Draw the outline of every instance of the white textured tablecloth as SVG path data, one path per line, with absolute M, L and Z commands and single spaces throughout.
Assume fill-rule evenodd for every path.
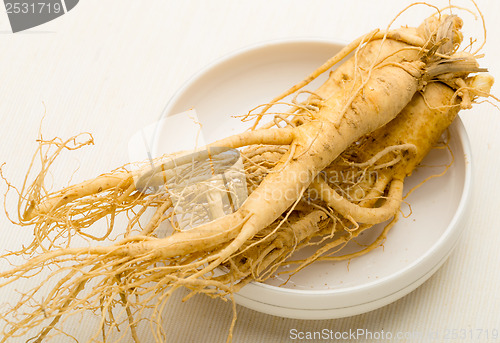
M 92 132 L 96 145 L 61 157 L 53 174 L 54 185 L 62 178 L 67 181 L 70 174 L 79 166 L 76 178 L 81 179 L 99 174 L 128 162 L 127 142 L 137 129 L 156 120 L 168 100 L 187 78 L 209 62 L 227 53 L 251 44 L 279 38 L 320 37 L 349 41 L 377 27 L 384 27 L 409 1 L 344 1 L 314 0 L 194 1 L 82 0 L 74 9 L 56 20 L 24 32 L 12 34 L 4 10 L 0 10 L 0 158 L 6 178 L 19 186 L 36 146 L 35 141 L 42 116 L 46 112 L 42 131 L 45 137 L 67 137 L 85 131 Z M 398 301 L 378 310 L 352 317 L 334 320 L 310 321 L 279 318 L 238 307 L 238 319 L 234 332 L 234 342 L 299 342 L 291 332 L 313 332 L 325 329 L 340 332 L 360 329 L 372 332 L 436 332 L 440 337 L 434 341 L 453 341 L 467 330 L 467 341 L 493 341 L 494 330 L 500 330 L 500 244 L 499 223 L 495 219 L 500 208 L 499 158 L 500 154 L 500 111 L 484 103 L 474 114 L 464 111 L 461 115 L 469 135 L 473 149 L 474 183 L 471 215 L 467 220 L 467 229 L 459 244 L 443 267 L 428 281 L 415 291 Z M 198 296 L 185 303 L 175 300 L 169 304 L 167 327 L 169 342 L 221 342 L 225 340 L 232 316 L 231 304 Z M 488 42 L 484 49 L 486 56 L 482 62 L 500 83 L 500 46 L 499 31 L 500 1 L 482 0 L 477 2 L 486 19 Z M 0 250 L 18 247 L 20 240 L 29 238 L 29 228 L 20 229 L 0 215 Z M 424 5 L 403 15 L 407 22 L 415 25 L 429 10 Z M 0 303 L 9 298 L 10 290 L 0 292 Z M 14 217 L 15 205 L 11 201 L 6 207 Z M 435 1 L 439 7 L 447 6 L 448 1 Z M 399 341 L 429 341 L 432 337 L 425 338 Z M 69 338 L 60 338 L 57 342 L 70 342 Z M 1 182 L 0 191 L 5 192 L 6 185 Z M 496 85 L 492 93 L 500 94 Z M 25 342 L 11 338 L 8 342 Z M 471 2 L 459 2 L 471 7 Z M 82 331 L 89 329 L 82 323 Z M 353 341 L 352 337 L 342 341 Z

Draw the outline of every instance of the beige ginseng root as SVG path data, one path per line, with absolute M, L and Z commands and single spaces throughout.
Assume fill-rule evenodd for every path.
M 490 75 L 478 75 L 457 82 L 454 89 L 440 82 L 428 84 L 424 92 L 416 94 L 414 98 L 395 119 L 380 129 L 365 137 L 345 151 L 332 165 L 332 169 L 327 168 L 324 172 L 325 178 L 319 178 L 310 186 L 326 205 L 346 218 L 359 224 L 359 228 L 341 234 L 317 250 L 307 259 L 293 262 L 300 264 L 294 271 L 299 270 L 318 259 L 335 261 L 354 258 L 373 250 L 384 241 L 389 230 L 394 225 L 403 197 L 403 182 L 418 166 L 421 161 L 438 142 L 444 132 L 453 121 L 461 109 L 470 107 L 470 102 L 479 97 L 490 97 L 489 92 L 494 80 Z M 346 166 L 350 168 L 361 168 L 358 172 L 362 175 L 368 175 L 372 185 L 364 188 L 361 197 L 355 195 L 359 188 L 352 188 L 347 191 L 334 182 L 328 182 L 328 175 L 333 171 L 345 170 Z M 373 242 L 357 252 L 346 254 L 338 254 L 338 250 L 348 241 L 356 237 L 362 232 L 373 225 L 392 219 Z M 457 94 L 465 92 L 460 100 Z M 463 97 L 467 103 L 464 107 Z M 312 236 L 319 236 L 316 232 Z
M 333 73 L 326 83 L 316 93 L 324 98 L 326 94 L 336 94 L 320 104 L 320 109 L 312 115 L 314 119 L 297 128 L 292 128 L 253 131 L 214 144 L 232 148 L 258 143 L 279 145 L 290 144 L 290 152 L 280 173 L 270 176 L 266 181 L 267 186 L 260 187 L 259 192 L 252 194 L 246 205 L 240 209 L 236 215 L 221 219 L 221 223 L 216 223 L 198 229 L 196 233 L 186 233 L 186 237 L 204 235 L 210 236 L 214 225 L 229 228 L 227 235 L 219 235 L 220 239 L 207 239 L 216 245 L 235 238 L 236 234 L 242 233 L 240 237 L 222 259 L 244 241 L 245 237 L 250 237 L 271 222 L 293 202 L 317 173 L 335 156 L 362 134 L 372 131 L 394 117 L 426 79 L 425 75 L 438 67 L 441 71 L 443 65 L 468 71 L 477 70 L 474 58 L 459 60 L 447 57 L 444 63 L 439 63 L 440 58 L 427 53 L 431 50 L 407 44 L 417 42 L 427 46 L 433 42 L 439 45 L 444 40 L 459 43 L 461 36 L 459 32 L 461 21 L 457 16 L 442 17 L 442 26 L 448 30 L 438 30 L 436 20 L 427 20 L 423 26 L 434 28 L 426 35 L 417 34 L 423 30 L 406 28 L 385 33 L 375 32 L 361 38 L 358 43 L 370 42 L 359 47 L 354 56 Z M 63 222 L 68 229 L 75 228 L 78 233 L 83 233 L 83 229 L 110 212 L 114 215 L 117 210 L 130 207 L 124 205 L 132 203 L 135 197 L 142 198 L 135 190 L 134 173 L 118 171 L 68 188 L 55 194 L 49 194 L 43 199 L 28 193 L 25 197 L 29 203 L 21 221 L 27 224 L 35 224 L 42 229 L 35 246 L 46 236 L 47 228 L 52 223 Z M 289 201 L 276 203 L 268 207 L 272 211 L 254 216 L 256 204 L 269 203 L 273 193 L 287 194 Z M 86 213 L 85 218 L 75 221 L 72 213 L 73 209 L 76 214 Z M 364 112 L 374 112 L 370 120 L 360 120 Z M 340 53 L 340 58 L 353 50 L 352 44 Z M 243 225 L 249 229 L 241 230 L 239 226 L 245 218 L 251 220 Z M 75 207 L 75 200 L 83 198 L 89 201 L 86 205 L 80 202 Z M 388 101 L 382 100 L 396 94 L 398 101 Z M 376 75 L 386 73 L 392 76 L 387 80 Z M 100 199 L 104 199 L 103 206 L 95 205 Z M 180 252 L 169 248 L 170 253 L 175 255 Z M 331 141 L 330 136 L 336 136 L 338 143 Z M 425 61 L 432 63 L 424 71 Z M 284 176 L 294 176 L 285 182 Z M 111 198 L 96 196 L 103 193 Z M 297 184 L 297 176 L 304 180 Z M 438 45 L 434 50 L 440 51 L 442 47 Z M 304 166 L 316 166 L 310 170 Z M 400 41 L 394 40 L 387 37 L 394 37 Z M 170 242 L 179 247 L 183 245 Z M 395 89 L 394 93 L 390 91 L 391 87 Z M 362 123 L 370 123 L 363 127 Z
M 424 22 L 426 30 L 406 28 L 384 32 L 373 32 L 354 42 L 319 70 L 326 70 L 350 52 L 355 54 L 332 73 L 319 95 L 324 99 L 308 120 L 295 127 L 249 131 L 214 143 L 207 150 L 218 147 L 235 148 L 256 144 L 287 146 L 286 152 L 274 168 L 253 191 L 237 211 L 188 231 L 177 232 L 165 238 L 159 238 L 149 234 L 156 224 L 139 235 L 129 235 L 112 245 L 83 248 L 60 247 L 52 241 L 42 254 L 34 256 L 24 264 L 0 274 L 3 286 L 36 273 L 49 264 L 55 268 L 48 278 L 57 284 L 47 291 L 43 283 L 25 294 L 18 304 L 1 316 L 8 322 L 2 341 L 21 335 L 36 327 L 40 327 L 33 341 L 41 342 L 70 315 L 84 311 L 93 311 L 102 319 L 94 339 L 101 335 L 106 336 L 123 323 L 130 328 L 134 340 L 138 340 L 135 328 L 153 300 L 153 315 L 149 317 L 152 323 L 161 323 L 162 310 L 173 291 L 181 286 L 219 296 L 233 293 L 233 280 L 228 284 L 213 279 L 211 272 L 237 254 L 246 243 L 299 203 L 304 193 L 318 174 L 332 163 L 344 150 L 363 136 L 381 127 L 393 119 L 425 84 L 444 76 L 448 82 L 466 77 L 468 73 L 482 71 L 472 55 L 454 55 L 461 40 L 461 20 L 455 16 L 438 16 Z M 78 225 L 88 228 L 92 221 L 75 222 L 63 211 L 74 210 L 85 218 L 85 213 L 79 206 L 83 204 L 96 220 L 111 208 L 122 209 L 137 200 L 147 201 L 131 180 L 145 176 L 169 178 L 169 164 L 161 162 L 153 169 L 108 174 L 48 195 L 44 199 L 29 195 L 27 210 L 22 219 L 25 223 L 41 224 L 41 229 L 54 223 L 67 222 L 67 233 Z M 150 203 L 142 204 L 160 208 L 155 218 L 163 216 L 162 211 L 169 207 L 169 200 L 155 195 Z M 153 332 L 157 341 L 162 341 L 164 334 L 160 324 Z M 91 205 L 95 198 L 104 200 L 99 210 L 93 212 Z M 124 310 L 118 314 L 112 311 L 117 304 L 123 304 Z M 25 315 L 15 320 L 10 319 L 22 308 Z M 322 214 L 314 212 L 306 217 L 313 220 Z M 39 303 L 31 302 L 43 291 Z M 88 283 L 92 285 L 88 292 L 81 292 Z M 98 198 L 104 192 L 112 196 Z
M 369 252 L 381 244 L 390 228 L 394 225 L 403 197 L 403 183 L 433 147 L 464 106 L 462 98 L 458 97 L 458 92 L 468 103 L 479 97 L 487 97 L 494 80 L 490 75 L 478 75 L 458 82 L 454 89 L 441 82 L 429 83 L 423 92 L 416 94 L 412 100 L 394 120 L 353 144 L 322 172 L 310 186 L 300 206 L 295 207 L 285 223 L 276 231 L 276 226 L 280 225 L 282 217 L 260 233 L 264 238 L 252 238 L 242 248 L 240 254 L 231 258 L 225 265 L 230 271 L 218 279 L 238 281 L 237 288 L 244 286 L 249 281 L 263 281 L 272 276 L 280 266 L 292 263 L 300 266 L 287 269 L 287 273 L 295 273 L 316 260 L 340 260 L 353 258 Z M 338 254 L 340 249 L 367 229 L 388 219 L 392 219 L 373 242 L 357 252 L 345 255 Z M 311 244 L 317 247 L 309 257 L 300 261 L 291 260 L 292 253 Z M 268 165 L 259 164 L 260 168 L 269 172 L 279 156 L 264 159 L 248 154 L 254 162 L 248 164 L 250 169 L 256 162 L 265 161 Z

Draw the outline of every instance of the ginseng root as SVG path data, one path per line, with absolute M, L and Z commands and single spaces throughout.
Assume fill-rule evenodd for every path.
M 157 237 L 157 229 L 175 207 L 175 201 L 164 192 L 148 192 L 153 187 L 165 187 L 168 181 L 180 177 L 171 157 L 162 157 L 133 171 L 123 168 L 54 193 L 48 193 L 43 186 L 43 171 L 32 186 L 22 188 L 20 192 L 24 211 L 20 216 L 20 225 L 35 225 L 35 239 L 28 247 L 17 253 L 32 256 L 29 261 L 0 274 L 3 281 L 0 287 L 43 270 L 48 264 L 56 268 L 47 278 L 57 283 L 21 320 L 13 320 L 9 317 L 45 290 L 43 284 L 31 290 L 2 318 L 9 323 L 1 343 L 41 325 L 34 342 L 42 342 L 65 317 L 83 310 L 92 311 L 101 317 L 100 329 L 94 339 L 125 322 L 131 330 L 134 340 L 138 340 L 134 330 L 145 310 L 152 309 L 151 323 L 161 323 L 161 312 L 171 294 L 180 287 L 219 297 L 230 295 L 247 281 L 265 279 L 296 250 L 316 237 L 333 239 L 299 267 L 319 258 L 371 226 L 391 218 L 399 209 L 404 181 L 456 114 L 459 107 L 468 107 L 473 99 L 489 92 L 489 87 L 478 87 L 479 79 L 468 78 L 469 73 L 483 72 L 473 55 L 456 51 L 462 39 L 460 18 L 454 15 L 445 16 L 437 15 L 426 20 L 420 27 L 373 32 L 358 39 L 301 83 L 268 104 L 267 109 L 285 96 L 297 91 L 350 53 L 353 55 L 331 73 L 324 85 L 311 94 L 309 106 L 300 106 L 290 120 L 284 114 L 280 120 L 288 124 L 282 128 L 267 127 L 253 130 L 215 142 L 197 154 L 177 157 L 175 164 L 195 164 L 211 156 L 218 149 L 244 149 L 241 154 L 250 163 L 249 196 L 235 211 L 187 231 L 178 230 L 166 237 Z M 132 218 L 122 237 L 111 245 L 74 248 L 64 238 L 74 234 L 96 240 L 109 238 L 114 228 L 114 217 L 121 212 L 129 213 L 136 206 L 142 207 Z M 376 180 L 362 180 L 349 190 L 328 181 L 328 174 L 337 168 L 355 167 L 361 172 L 376 168 L 380 174 Z M 101 218 L 110 218 L 108 229 L 103 236 L 95 236 L 90 227 Z M 149 223 L 138 232 L 133 232 L 133 227 L 148 208 L 156 209 Z M 201 191 L 213 203 L 215 194 L 208 189 L 196 186 L 188 191 L 196 196 Z M 157 341 L 162 341 L 164 334 L 160 324 L 154 332 Z M 359 199 L 348 193 L 361 188 L 367 192 Z M 118 302 L 126 309 L 115 315 L 112 310 Z M 307 193 L 315 190 L 319 197 L 311 200 Z M 260 112 L 255 118 L 255 128 L 264 114 Z M 92 291 L 82 292 L 86 284 L 92 284 Z

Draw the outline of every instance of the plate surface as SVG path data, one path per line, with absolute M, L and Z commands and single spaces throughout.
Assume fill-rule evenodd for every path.
M 378 308 L 398 299 L 416 288 L 431 276 L 445 260 L 455 245 L 463 229 L 462 223 L 468 207 L 471 177 L 470 150 L 467 135 L 461 122 L 458 118 L 449 129 L 449 145 L 455 160 L 444 176 L 430 179 L 408 197 L 402 211 L 406 218 L 401 218 L 390 232 L 383 246 L 351 261 L 339 262 L 317 262 L 296 274 L 283 284 L 287 276 L 277 276 L 264 284 L 255 282 L 246 286 L 235 296 L 238 303 L 249 308 L 270 314 L 293 318 L 308 319 L 324 319 L 355 315 Z M 251 109 L 268 101 L 301 80 L 344 46 L 340 43 L 314 39 L 301 39 L 266 43 L 244 49 L 219 60 L 199 72 L 180 89 L 168 104 L 163 115 L 167 116 L 185 111 L 192 108 L 196 109 L 204 138 L 207 143 L 244 130 L 249 126 L 231 116 L 245 114 Z M 451 155 L 447 149 L 436 149 L 431 152 L 420 168 L 405 182 L 405 190 L 409 190 L 429 176 L 441 173 L 451 161 Z M 160 126 L 154 137 L 153 151 L 156 156 L 162 153 L 169 129 Z M 383 227 L 379 225 L 360 237 L 358 243 L 370 242 Z M 326 79 L 324 75 L 305 89 L 314 90 Z M 360 247 L 354 243 L 345 249 L 355 249 Z

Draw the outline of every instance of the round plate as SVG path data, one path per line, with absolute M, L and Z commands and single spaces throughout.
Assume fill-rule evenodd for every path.
M 470 150 L 467 135 L 458 117 L 449 130 L 449 147 L 453 154 L 454 162 L 443 177 L 432 178 L 411 194 L 402 208 L 403 216 L 391 230 L 382 246 L 360 257 L 344 262 L 317 262 L 297 273 L 288 280 L 288 275 L 279 275 L 263 283 L 252 282 L 234 296 L 238 303 L 251 309 L 278 316 L 303 319 L 326 319 L 355 315 L 381 307 L 406 295 L 427 280 L 443 263 L 455 245 L 463 228 L 463 220 L 468 207 L 471 177 Z M 206 143 L 243 131 L 249 126 L 231 116 L 245 114 L 251 109 L 268 101 L 302 79 L 341 49 L 345 44 L 317 39 L 301 39 L 266 43 L 244 49 L 218 60 L 195 75 L 180 89 L 168 104 L 163 115 L 167 116 L 185 111 L 192 108 L 196 109 Z M 441 173 L 451 161 L 451 155 L 447 149 L 434 149 L 405 184 L 405 190 L 409 190 L 429 176 Z M 356 249 L 361 244 L 372 241 L 384 226 L 378 225 L 365 233 L 344 249 Z M 155 154 L 161 153 L 161 143 L 169 133 L 165 127 L 160 127 L 156 134 L 154 150 Z M 326 79 L 325 74 L 308 86 L 307 90 L 314 90 Z

